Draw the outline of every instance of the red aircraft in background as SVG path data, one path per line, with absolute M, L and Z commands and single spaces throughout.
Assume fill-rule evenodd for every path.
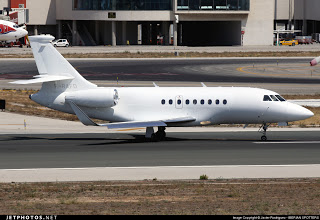
M 12 22 L 8 21 L 0 20 L 0 41 L 6 41 L 4 42 L 12 41 L 16 41 L 16 40 L 26 36 L 29 33 L 22 27 L 20 27 L 16 24 Z

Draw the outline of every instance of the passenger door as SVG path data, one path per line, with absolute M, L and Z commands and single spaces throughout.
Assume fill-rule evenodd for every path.
M 183 107 L 183 96 L 179 95 L 177 97 L 176 95 L 175 106 L 177 109 L 182 109 Z

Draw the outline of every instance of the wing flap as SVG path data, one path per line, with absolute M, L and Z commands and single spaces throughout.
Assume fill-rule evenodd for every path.
M 175 118 L 171 119 L 163 120 L 163 122 L 168 123 L 179 123 L 188 122 L 195 121 L 196 119 L 192 117 L 187 116 L 189 117 L 185 117 Z
M 167 125 L 167 124 L 161 121 L 131 121 L 129 122 L 112 123 L 104 124 L 99 125 L 101 126 L 105 126 L 109 129 L 113 129 L 130 128 L 147 127 L 157 127 L 161 126 L 162 127 L 166 127 Z

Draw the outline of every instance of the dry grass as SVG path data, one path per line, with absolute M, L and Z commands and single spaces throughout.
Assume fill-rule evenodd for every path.
M 38 91 L 30 90 L 0 90 L 0 99 L 6 99 L 6 111 L 11 112 L 22 114 L 38 116 L 53 118 L 68 120 L 73 121 L 78 121 L 78 118 L 74 115 L 69 114 L 49 109 L 38 104 L 34 102 L 28 98 L 30 94 L 34 94 Z M 291 122 L 289 126 L 308 127 L 316 127 L 320 126 L 320 108 L 314 108 L 308 107 L 312 112 L 316 115 L 306 120 L 301 121 Z M 287 99 L 320 99 L 320 95 L 291 95 L 289 96 L 283 96 Z
M 320 179 L 273 179 L 231 180 L 215 179 L 217 180 L 197 181 L 148 181 L 116 182 L 82 182 L 60 183 L 18 183 L 0 184 L 0 197 L 1 203 L 0 214 L 116 214 L 154 214 L 201 215 L 205 214 L 224 215 L 244 215 L 248 214 L 261 215 L 320 215 Z
M 51 118 L 55 118 L 74 121 L 78 120 L 76 116 L 56 111 L 42 106 L 29 99 L 29 95 L 34 94 L 38 91 L 30 90 L 0 90 L 0 99 L 2 99 L 6 100 L 6 111 L 8 112 L 12 112 L 21 114 L 39 116 Z
M 211 57 L 296 57 L 298 52 L 222 52 L 218 53 L 200 52 L 179 52 L 179 57 L 184 58 L 188 58 Z M 64 54 L 64 58 L 170 58 L 177 57 L 174 52 L 152 52 L 154 53 L 148 52 L 141 52 L 134 52 L 112 53 L 105 53 L 75 54 Z M 299 56 L 313 57 L 317 57 L 319 54 L 319 52 L 299 52 Z

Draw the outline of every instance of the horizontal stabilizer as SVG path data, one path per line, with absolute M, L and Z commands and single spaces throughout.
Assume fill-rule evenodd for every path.
M 12 82 L 9 83 L 16 84 L 29 84 L 40 83 L 56 81 L 69 80 L 75 79 L 74 78 L 74 77 L 68 74 L 69 75 L 65 74 L 63 76 L 61 75 L 38 75 L 33 77 L 36 79 L 24 80 L 20 80 Z

